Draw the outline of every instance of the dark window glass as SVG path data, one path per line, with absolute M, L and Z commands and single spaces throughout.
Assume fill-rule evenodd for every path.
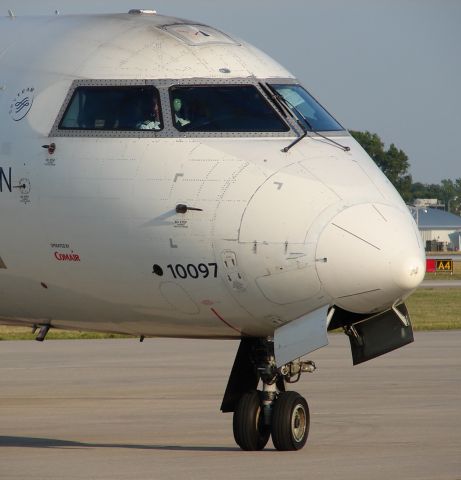
M 159 130 L 163 127 L 161 116 L 158 90 L 150 86 L 115 86 L 91 87 L 78 87 L 75 91 L 59 126 L 60 129 L 116 131 Z
M 214 86 L 183 86 L 170 88 L 170 95 L 173 118 L 173 123 L 179 131 L 200 132 L 283 132 L 290 129 L 272 108 L 260 93 L 256 87 L 249 85 L 216 85 Z
M 284 99 L 287 104 L 292 108 L 293 112 L 298 118 L 298 119 L 307 123 L 306 127 L 310 130 L 319 131 L 340 131 L 345 129 L 300 85 L 271 85 Z

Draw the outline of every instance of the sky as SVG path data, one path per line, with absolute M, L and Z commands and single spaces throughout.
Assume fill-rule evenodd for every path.
M 17 15 L 51 14 L 57 9 L 62 14 L 116 12 L 126 12 L 132 8 L 156 9 L 159 14 L 177 16 L 207 23 L 256 45 L 293 72 L 307 89 L 348 129 L 370 131 L 379 135 L 387 147 L 393 143 L 408 155 L 413 182 L 436 183 L 445 178 L 461 178 L 461 154 L 458 149 L 461 132 L 461 0 L 213 0 L 60 0 L 0 0 L 0 15 L 6 15 L 9 8 Z

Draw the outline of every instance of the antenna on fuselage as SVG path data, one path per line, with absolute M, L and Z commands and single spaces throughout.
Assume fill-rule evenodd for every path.
M 134 15 L 156 15 L 157 13 L 157 11 L 156 10 L 144 9 L 130 9 L 128 13 Z
M 10 9 L 8 9 L 8 14 L 11 19 L 14 19 L 15 17 L 15 16 L 14 12 Z

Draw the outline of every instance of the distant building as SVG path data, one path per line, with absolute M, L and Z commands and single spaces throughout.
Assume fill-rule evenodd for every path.
M 461 239 L 461 217 L 457 215 L 435 208 L 425 208 L 420 206 L 410 207 L 417 224 L 427 251 L 444 251 L 442 250 L 457 251 L 460 249 Z
M 424 198 L 418 198 L 414 200 L 414 206 L 419 208 L 424 207 L 436 208 L 445 210 L 445 204 L 440 203 L 438 199 Z

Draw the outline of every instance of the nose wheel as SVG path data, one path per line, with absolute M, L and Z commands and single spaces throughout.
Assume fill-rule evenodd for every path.
M 234 438 L 237 444 L 244 450 L 252 451 L 264 449 L 269 439 L 271 433 L 270 426 L 265 424 L 261 399 L 261 392 L 257 391 L 253 391 L 243 394 L 239 401 L 233 417 L 233 428 Z
M 272 423 L 271 427 L 273 444 L 277 450 L 287 451 L 292 450 L 300 450 L 305 444 L 308 437 L 310 422 L 310 416 L 307 401 L 299 393 L 292 391 L 287 392 L 281 392 L 274 404 L 273 408 Z
M 307 402 L 299 393 L 292 391 L 279 393 L 277 398 L 273 401 L 270 425 L 267 425 L 266 412 L 262 404 L 262 392 L 254 391 L 243 394 L 234 413 L 233 422 L 233 430 L 235 441 L 243 450 L 254 451 L 264 449 L 271 434 L 274 447 L 280 451 L 292 451 L 302 449 L 308 438 L 310 419 L 309 410 Z

